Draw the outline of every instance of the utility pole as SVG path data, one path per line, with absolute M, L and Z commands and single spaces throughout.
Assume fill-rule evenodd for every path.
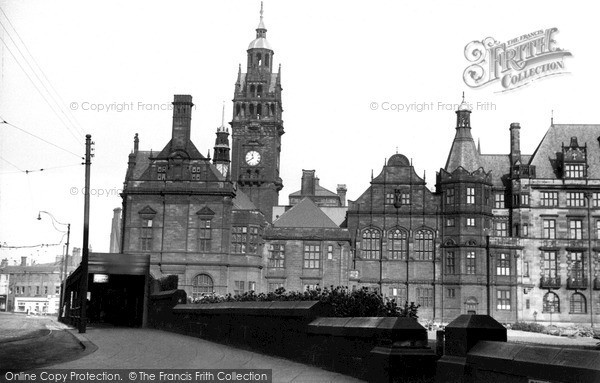
M 88 280 L 89 241 L 89 218 L 90 196 L 90 169 L 92 153 L 91 152 L 91 146 L 93 143 L 91 140 L 91 136 L 89 133 L 86 137 L 85 173 L 84 207 L 83 247 L 82 251 L 81 272 L 80 299 L 80 312 L 79 333 L 85 333 L 87 324 L 86 309 L 87 302 Z

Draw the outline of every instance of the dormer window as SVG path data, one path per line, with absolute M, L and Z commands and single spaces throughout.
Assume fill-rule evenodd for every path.
M 563 167 L 563 177 L 566 179 L 581 179 L 587 177 L 587 145 L 581 146 L 578 144 L 577 137 L 572 137 L 569 146 L 562 145 Z
M 565 164 L 565 170 L 564 172 L 565 178 L 584 178 L 585 176 L 585 164 Z

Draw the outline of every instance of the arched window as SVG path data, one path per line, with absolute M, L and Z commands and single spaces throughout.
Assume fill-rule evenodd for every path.
M 262 104 L 258 104 L 257 107 L 257 115 L 260 117 L 262 114 Z
M 259 52 L 256 57 L 257 57 L 257 62 L 259 66 L 262 65 L 262 56 Z
M 400 259 L 405 260 L 407 256 L 407 251 L 408 245 L 407 243 L 408 235 L 407 231 L 397 228 L 398 229 L 393 229 L 388 232 L 388 255 L 389 259 Z
M 415 237 L 415 247 L 416 259 L 421 260 L 429 260 L 433 259 L 433 250 L 434 246 L 433 239 L 433 232 L 429 230 L 422 229 L 417 231 Z
M 551 292 L 549 292 L 545 294 L 543 301 L 543 312 L 552 313 L 556 312 L 560 312 L 560 302 L 558 297 L 555 293 Z
M 265 66 L 268 67 L 269 67 L 270 64 L 269 63 L 270 60 L 268 59 L 270 58 L 269 55 L 270 54 L 265 54 Z
M 214 284 L 213 285 L 213 280 L 209 275 L 205 274 L 200 274 L 193 278 L 192 283 L 192 289 L 193 287 L 192 296 L 194 298 L 198 298 L 206 294 L 210 294 L 214 292 L 213 288 Z
M 262 85 L 258 85 L 257 88 L 257 92 L 259 96 L 261 95 L 263 90 Z
M 255 94 L 256 89 L 255 85 L 251 85 L 250 88 L 250 92 L 251 96 L 254 96 Z
M 250 116 L 254 116 L 255 112 L 254 114 L 255 107 L 254 109 L 254 104 L 249 104 L 249 112 Z
M 361 247 L 362 251 L 362 255 L 364 259 L 379 259 L 380 255 L 380 241 L 381 235 L 379 229 L 366 229 L 363 231 L 362 238 Z
M 570 313 L 573 314 L 583 314 L 587 312 L 586 301 L 586 300 L 585 296 L 580 293 L 576 293 L 578 292 L 572 294 L 570 302 Z

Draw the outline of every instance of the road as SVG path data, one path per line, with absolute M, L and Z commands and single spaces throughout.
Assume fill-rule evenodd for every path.
M 58 322 L 52 317 L 27 316 L 22 314 L 0 313 L 0 369 L 19 371 L 42 367 L 74 359 L 85 355 L 86 351 L 77 339 L 68 331 L 68 327 Z M 88 354 L 93 350 L 87 350 Z

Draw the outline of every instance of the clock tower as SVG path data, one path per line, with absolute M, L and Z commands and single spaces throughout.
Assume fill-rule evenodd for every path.
M 282 117 L 281 86 L 280 66 L 276 72 L 273 71 L 273 59 L 274 53 L 266 37 L 267 30 L 263 22 L 263 11 L 261 2 L 260 21 L 256 31 L 256 37 L 249 45 L 247 52 L 247 64 L 246 73 L 243 73 L 240 65 L 236 82 L 233 103 L 232 138 L 232 157 L 231 178 L 238 186 L 265 215 L 271 222 L 273 206 L 277 206 L 279 192 L 283 186 L 280 174 L 281 137 L 284 133 Z

